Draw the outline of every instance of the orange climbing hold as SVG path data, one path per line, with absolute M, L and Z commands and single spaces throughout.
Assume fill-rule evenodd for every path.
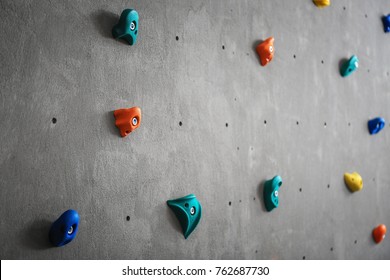
M 380 224 L 380 225 L 376 227 L 373 231 L 373 236 L 374 240 L 377 244 L 381 242 L 385 237 L 385 235 L 387 230 L 385 225 L 384 224 Z
M 138 128 L 140 126 L 141 120 L 141 109 L 138 107 L 131 107 L 133 108 L 119 109 L 114 111 L 114 116 L 116 120 L 115 125 L 119 128 L 121 137 L 125 137 L 134 130 Z
M 264 66 L 268 64 L 273 58 L 274 53 L 274 49 L 273 45 L 274 43 L 274 39 L 273 37 L 269 37 L 263 42 L 259 44 L 256 48 L 256 50 L 260 58 L 260 62 L 262 66 Z

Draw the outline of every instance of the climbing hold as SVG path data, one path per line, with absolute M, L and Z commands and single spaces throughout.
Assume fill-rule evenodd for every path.
M 114 111 L 115 123 L 115 125 L 119 128 L 121 137 L 125 137 L 134 130 L 138 128 L 140 126 L 141 120 L 141 109 L 138 107 L 131 107 L 133 108 L 119 109 Z
M 268 64 L 273 58 L 274 52 L 274 48 L 273 46 L 274 42 L 274 38 L 272 37 L 270 37 L 268 38 L 257 46 L 256 49 L 257 52 L 260 59 L 260 62 L 262 66 L 264 66 Z
M 330 5 L 330 0 L 313 0 L 313 2 L 317 7 L 322 8 L 323 8 Z
M 76 236 L 78 228 L 79 221 L 79 217 L 78 213 L 74 210 L 70 209 L 63 213 L 52 225 L 50 229 L 49 235 L 49 239 L 51 243 L 55 246 L 59 247 L 67 244 L 73 240 Z
M 348 76 L 357 69 L 359 65 L 359 61 L 357 57 L 358 56 L 353 55 L 352 57 L 341 66 L 340 72 L 343 77 L 347 77 Z
M 168 206 L 172 209 L 179 221 L 181 225 L 185 239 L 191 234 L 198 224 L 200 220 L 201 216 L 202 209 L 200 204 L 194 194 L 191 194 L 184 197 L 173 200 L 168 200 L 167 202 Z
M 271 180 L 269 180 L 264 183 L 264 189 L 263 193 L 266 210 L 270 212 L 273 209 L 278 207 L 279 203 L 278 195 L 279 191 L 280 186 L 281 187 L 282 183 L 282 179 L 280 176 L 276 176 Z
M 369 133 L 372 134 L 376 134 L 381 130 L 384 128 L 385 124 L 385 120 L 382 118 L 378 117 L 374 119 L 368 121 L 368 125 Z
M 136 42 L 137 37 L 138 29 L 139 16 L 136 10 L 130 9 L 125 9 L 122 13 L 119 20 L 118 24 L 115 25 L 112 29 L 112 34 L 115 39 L 123 39 L 127 41 L 130 45 L 134 45 Z
M 345 173 L 344 175 L 344 179 L 347 186 L 351 192 L 359 191 L 363 188 L 363 184 L 362 177 L 356 172 L 352 172 L 354 173 Z
M 390 14 L 386 16 L 383 16 L 382 19 L 384 27 L 384 31 L 387 33 L 390 32 Z
M 380 224 L 374 229 L 372 233 L 373 235 L 374 240 L 377 244 L 381 242 L 385 237 L 386 232 L 387 230 L 385 225 L 384 224 Z

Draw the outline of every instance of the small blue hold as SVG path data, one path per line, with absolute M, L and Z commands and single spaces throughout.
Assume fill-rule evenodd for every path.
M 282 184 L 282 178 L 279 176 L 275 176 L 273 179 L 269 180 L 264 183 L 264 187 L 263 194 L 265 206 L 267 211 L 269 212 L 278 207 L 279 205 L 279 197 L 278 199 L 279 189 Z
M 381 17 L 383 18 L 382 19 L 384 27 L 384 32 L 386 33 L 390 32 L 390 14 L 386 16 Z
M 358 56 L 353 55 L 349 60 L 342 64 L 340 71 L 341 76 L 346 77 L 348 76 L 355 71 L 359 66 L 359 61 L 357 57 Z
M 384 128 L 385 124 L 385 120 L 382 118 L 378 117 L 374 119 L 368 121 L 368 127 L 370 134 L 376 134 L 381 130 Z
M 130 9 L 125 9 L 122 13 L 119 20 L 118 24 L 115 25 L 112 29 L 112 34 L 115 39 L 123 39 L 127 41 L 130 45 L 134 45 L 136 43 L 138 32 L 139 16 L 136 10 Z
M 78 228 L 79 222 L 79 217 L 78 213 L 74 210 L 70 209 L 63 213 L 52 225 L 50 229 L 49 236 L 50 242 L 55 246 L 59 247 L 67 244 L 73 240 L 76 236 Z
M 199 202 L 194 194 L 191 194 L 184 197 L 173 200 L 168 200 L 167 203 L 172 210 L 175 214 L 179 221 L 181 225 L 185 239 L 192 233 L 198 224 L 201 218 L 202 210 L 201 206 Z

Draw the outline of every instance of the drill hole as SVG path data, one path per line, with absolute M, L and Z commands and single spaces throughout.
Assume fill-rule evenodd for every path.
M 300 187 L 299 192 L 302 192 L 302 188 L 301 189 Z
M 222 47 L 223 51 L 225 48 L 225 46 L 223 44 Z
M 185 203 L 185 207 L 188 208 L 189 206 L 189 204 L 187 203 Z
M 179 126 L 182 126 L 182 122 L 180 120 L 179 122 Z
M 296 125 L 299 125 L 299 121 L 296 121 Z
M 179 39 L 179 36 L 176 36 L 176 41 L 180 40 Z
M 229 201 L 229 206 L 231 206 L 231 201 Z
M 327 186 L 328 190 L 330 188 L 330 184 L 328 184 Z
M 267 121 L 265 119 L 264 122 L 265 126 L 267 123 Z
M 357 244 L 357 240 L 356 241 L 355 239 L 354 244 Z
M 127 216 L 126 219 L 128 221 L 130 221 L 130 216 Z
M 321 60 L 321 63 L 324 64 L 324 60 Z
M 226 123 L 225 126 L 228 127 L 228 123 Z
M 327 127 L 327 123 L 325 121 L 324 123 L 324 127 L 326 128 Z
M 305 260 L 306 258 L 304 255 L 302 259 Z
M 55 124 L 56 124 L 57 120 L 56 118 L 52 118 L 52 123 Z
M 333 247 L 332 248 L 331 246 L 330 251 L 333 251 Z

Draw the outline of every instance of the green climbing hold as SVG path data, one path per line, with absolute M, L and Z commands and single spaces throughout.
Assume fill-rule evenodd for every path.
M 263 190 L 264 200 L 265 206 L 268 212 L 272 211 L 273 209 L 278 207 L 279 203 L 279 197 L 278 199 L 279 189 L 282 184 L 282 178 L 279 176 L 275 176 L 273 179 L 269 180 L 264 183 L 264 192 Z
M 179 221 L 181 225 L 185 239 L 192 233 L 200 221 L 202 209 L 199 202 L 194 194 L 191 194 L 184 197 L 173 200 L 168 200 L 167 203 L 172 210 L 175 214 Z

